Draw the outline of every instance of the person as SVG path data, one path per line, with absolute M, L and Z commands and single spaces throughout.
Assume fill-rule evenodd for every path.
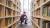
M 21 24 L 24 22 L 25 19 L 25 24 L 27 24 L 27 19 L 26 12 L 23 12 L 23 13 L 20 18 Z

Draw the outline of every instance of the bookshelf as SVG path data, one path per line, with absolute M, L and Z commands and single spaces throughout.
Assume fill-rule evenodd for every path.
M 16 23 L 18 19 L 18 17 L 17 17 L 17 12 L 19 12 L 17 11 L 17 0 L 15 0 L 15 1 L 14 0 L 0 0 L 0 28 L 16 28 Z M 14 1 L 14 2 L 13 2 Z M 16 1 L 16 2 L 15 2 Z M 19 1 L 18 2 L 19 2 Z M 19 17 L 20 18 L 20 17 Z

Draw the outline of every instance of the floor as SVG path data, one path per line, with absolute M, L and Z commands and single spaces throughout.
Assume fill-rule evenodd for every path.
M 17 23 L 17 28 L 33 28 L 32 25 L 31 21 L 29 20 L 26 22 L 29 24 L 24 24 L 24 22 L 21 26 L 20 22 L 18 25 Z

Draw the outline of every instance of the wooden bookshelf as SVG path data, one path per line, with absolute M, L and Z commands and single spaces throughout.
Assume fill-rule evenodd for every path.
M 16 24 L 17 20 L 19 20 L 17 16 L 18 15 L 18 16 L 21 15 L 16 13 L 18 12 L 17 9 L 17 0 L 0 0 L 0 28 L 16 28 L 17 24 L 17 22 Z M 19 2 L 19 1 L 18 0 L 18 2 Z M 21 17 L 19 17 L 19 18 L 20 18 Z
M 33 8 L 33 13 L 32 14 L 33 16 L 32 17 L 33 18 L 33 23 L 35 24 L 33 26 L 35 26 L 34 28 L 36 27 L 38 27 L 38 28 L 50 28 L 49 26 L 50 26 L 50 25 L 48 25 L 48 22 L 50 24 L 50 4 L 49 3 L 50 3 L 50 0 L 35 0 L 35 1 L 32 1 L 34 5 L 31 6 L 34 6 L 35 8 Z M 39 26 L 39 27 L 35 25 L 38 24 Z M 35 22 L 34 22 L 34 19 L 35 19 Z M 43 22 L 44 20 L 45 22 Z M 39 9 L 39 8 L 41 8 Z M 36 24 L 35 23 L 36 22 Z M 34 14 L 33 14 L 34 13 Z M 38 20 L 38 21 L 37 20 Z M 37 21 L 37 22 L 36 21 Z M 37 23 L 38 22 L 38 23 Z

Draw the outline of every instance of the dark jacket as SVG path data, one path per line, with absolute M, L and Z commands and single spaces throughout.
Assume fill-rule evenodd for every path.
M 28 18 L 27 17 L 26 15 L 25 15 L 21 15 L 20 20 L 23 21 Z M 25 18 L 24 19 L 24 17 L 25 17 Z

